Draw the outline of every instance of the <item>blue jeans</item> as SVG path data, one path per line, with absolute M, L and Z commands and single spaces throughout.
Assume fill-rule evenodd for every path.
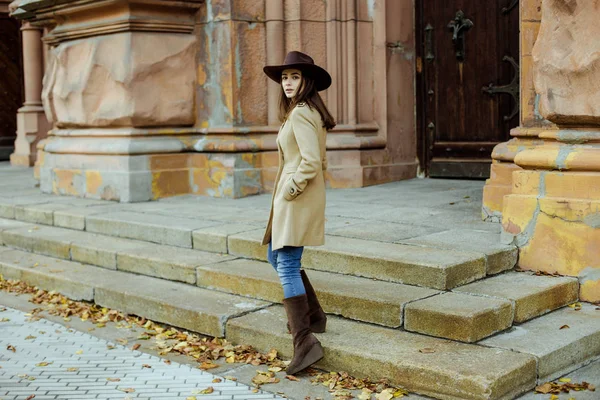
M 273 252 L 272 247 L 272 243 L 269 243 L 267 257 L 269 262 L 277 272 L 283 288 L 284 298 L 288 298 L 306 294 L 305 288 L 300 273 L 301 263 L 301 259 L 304 247 L 298 247 L 286 246 Z

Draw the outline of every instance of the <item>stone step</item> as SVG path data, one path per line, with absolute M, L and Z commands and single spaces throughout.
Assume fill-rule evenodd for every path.
M 477 295 L 509 300 L 514 303 L 514 323 L 521 323 L 577 301 L 579 293 L 579 283 L 577 279 L 569 277 L 539 276 L 529 272 L 511 272 L 502 274 L 456 288 L 452 292 Z
M 410 303 L 406 306 L 404 326 L 406 330 L 422 333 L 433 336 L 472 343 L 504 330 L 516 323 L 521 323 L 572 303 L 578 300 L 579 286 L 578 280 L 574 278 L 564 277 L 536 276 L 530 273 L 520 272 L 508 272 L 503 274 L 486 278 L 476 282 L 456 288 L 451 292 L 447 292 Z
M 136 273 L 169 280 L 196 284 L 196 268 L 201 265 L 212 264 L 234 259 L 229 255 L 182 248 L 146 242 L 107 236 L 87 232 L 55 227 L 28 224 L 18 221 L 0 220 L 0 244 L 17 249 L 58 258 L 75 261 L 106 268 Z
M 402 326 L 405 305 L 413 301 L 429 297 L 441 292 L 431 289 L 319 271 L 306 271 L 318 296 L 320 302 L 326 313 L 338 314 L 351 319 L 392 327 Z M 220 290 L 227 292 L 280 303 L 283 295 L 278 276 L 269 263 L 245 259 L 237 259 L 213 265 L 198 267 L 197 284 L 202 287 Z
M 268 306 L 270 303 L 188 285 L 119 271 L 113 271 L 88 265 L 0 247 L 0 273 L 6 279 L 17 279 L 46 290 L 52 290 L 63 294 L 72 299 L 92 301 L 102 306 L 113 308 L 127 313 L 139 315 L 157 321 L 213 336 L 224 336 L 226 320 Z
M 480 297 L 457 293 L 447 292 L 427 299 L 415 301 L 406 307 L 404 328 L 409 331 L 426 334 L 432 336 L 451 339 L 463 342 L 472 343 L 513 326 L 513 310 L 511 301 L 493 298 Z
M 357 376 L 374 378 L 385 377 L 395 384 L 401 385 L 410 391 L 442 399 L 512 399 L 535 386 L 536 378 L 536 357 L 507 350 L 500 351 L 482 346 L 455 342 L 347 320 L 337 317 L 329 317 L 326 333 L 317 335 L 324 348 L 325 356 L 316 366 L 332 371 L 346 371 Z M 285 357 L 292 356 L 292 339 L 285 329 L 286 318 L 283 307 L 277 305 L 230 320 L 227 325 L 227 337 L 231 342 L 249 344 L 263 351 L 275 348 Z
M 514 327 L 504 332 L 478 343 L 491 348 L 506 349 L 535 356 L 538 362 L 538 383 L 552 380 L 572 371 L 596 358 L 600 355 L 600 311 L 598 306 L 586 303 L 580 303 L 575 306 L 565 307 Z
M 576 300 L 578 282 L 572 278 L 556 278 L 529 276 L 523 273 L 502 274 L 454 289 L 465 294 L 464 301 L 449 301 L 461 295 L 450 294 L 429 298 L 441 292 L 435 290 L 390 282 L 314 270 L 309 272 L 326 311 L 349 318 L 391 327 L 400 327 L 407 321 L 406 329 L 434 336 L 467 342 L 477 341 L 512 325 L 513 311 L 498 312 L 495 302 L 513 303 L 517 322 L 521 322 Z M 278 277 L 267 263 L 245 259 L 235 260 L 233 256 L 102 235 L 68 229 L 36 225 L 13 220 L 0 220 L 0 243 L 17 249 L 116 270 L 130 272 L 212 288 L 231 293 L 279 303 L 282 297 Z M 246 231 L 247 227 L 231 224 L 222 228 L 220 232 Z M 493 296 L 505 300 L 484 299 L 471 296 Z
M 482 231 L 468 231 L 463 229 L 456 232 L 442 232 L 396 243 L 391 243 L 333 235 L 327 235 L 325 246 L 306 249 L 303 261 L 306 268 L 328 271 L 444 290 L 450 289 L 514 267 L 517 249 L 513 246 L 499 244 L 498 233 Z M 212 221 L 210 212 L 196 212 L 189 217 L 162 214 L 158 212 L 172 212 L 175 205 L 162 202 L 161 204 L 115 205 L 112 210 L 101 204 L 67 207 L 60 205 L 51 206 L 35 204 L 29 205 L 17 213 L 13 207 L 11 218 L 45 222 L 70 228 L 84 229 L 88 232 L 173 246 L 219 252 L 265 261 L 266 248 L 260 245 L 264 228 L 257 228 L 256 217 L 244 219 L 242 223 L 231 220 Z
M 327 236 L 325 245 L 320 247 L 306 247 L 303 256 L 303 266 L 306 268 L 389 281 L 443 290 L 453 288 L 483 278 L 486 274 L 486 255 L 481 253 L 414 245 L 388 243 L 334 236 Z M 266 246 L 261 246 L 263 229 L 240 233 L 229 236 L 229 254 L 253 259 L 266 260 Z

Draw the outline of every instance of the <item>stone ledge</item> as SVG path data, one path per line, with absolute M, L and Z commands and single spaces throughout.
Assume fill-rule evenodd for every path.
M 330 316 L 326 333 L 317 335 L 325 349 L 325 358 L 316 365 L 327 370 L 338 371 L 343 370 L 360 377 L 368 376 L 372 378 L 387 377 L 391 382 L 414 392 L 442 399 L 466 399 L 481 400 L 512 399 L 534 387 L 536 379 L 536 365 L 534 357 L 509 351 L 499 351 L 475 345 L 464 344 L 341 319 Z M 292 352 L 292 338 L 286 331 L 285 325 L 286 319 L 283 307 L 273 306 L 232 320 L 227 323 L 227 339 L 235 343 L 249 344 L 264 352 L 275 347 L 283 356 L 290 357 Z
M 440 292 L 430 289 L 318 271 L 308 271 L 307 274 L 318 295 L 320 303 L 326 312 L 341 315 L 347 318 L 392 327 L 398 327 L 402 325 L 404 308 L 409 302 L 427 297 Z M 283 297 L 281 286 L 278 276 L 270 264 L 253 260 L 240 259 L 213 265 L 202 266 L 197 269 L 199 286 L 279 303 Z
M 421 333 L 437 337 L 451 339 L 463 342 L 472 343 L 508 328 L 513 324 L 513 310 L 512 303 L 506 300 L 465 295 L 450 292 L 409 303 L 405 310 L 405 330 Z

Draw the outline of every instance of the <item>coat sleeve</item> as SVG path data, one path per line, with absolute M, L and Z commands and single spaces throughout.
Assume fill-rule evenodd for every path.
M 301 161 L 296 171 L 288 182 L 284 194 L 288 200 L 292 199 L 304 191 L 309 181 L 314 178 L 322 168 L 321 152 L 318 137 L 318 133 L 320 128 L 317 124 L 321 121 L 316 121 L 313 113 L 306 104 L 305 106 L 297 106 L 290 116 L 290 120 L 301 157 Z

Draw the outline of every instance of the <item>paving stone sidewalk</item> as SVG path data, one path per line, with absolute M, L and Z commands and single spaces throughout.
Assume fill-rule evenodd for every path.
M 263 391 L 254 393 L 252 388 L 234 381 L 220 378 L 220 382 L 213 382 L 218 376 L 176 362 L 166 363 L 160 358 L 113 343 L 95 337 L 46 320 L 29 321 L 26 313 L 0 305 L 0 400 L 23 400 L 31 398 L 36 400 L 57 399 L 71 400 L 86 399 L 185 399 L 192 396 L 203 399 L 218 400 L 254 400 L 283 398 Z M 212 386 L 214 391 L 211 395 L 197 393 Z

